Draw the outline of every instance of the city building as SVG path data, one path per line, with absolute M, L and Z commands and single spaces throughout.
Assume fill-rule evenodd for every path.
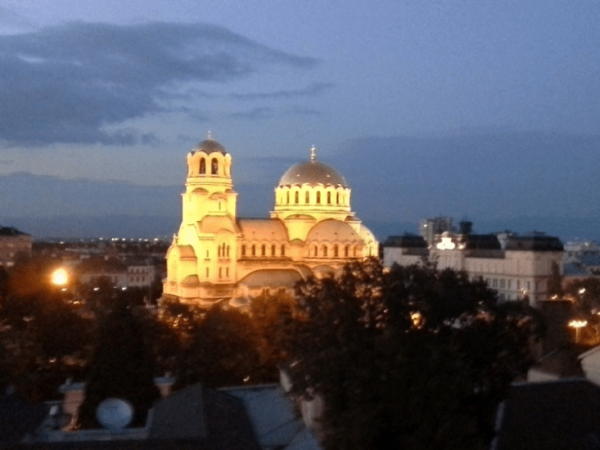
M 13 227 L 4 227 L 0 226 L 0 267 L 4 267 L 6 268 L 14 266 L 17 259 L 23 257 L 31 257 L 32 251 L 32 239 L 31 235 L 24 233 Z
M 233 189 L 231 173 L 232 158 L 225 148 L 214 140 L 209 139 L 202 142 L 187 155 L 188 172 L 182 200 L 182 223 L 167 253 L 167 275 L 163 287 L 163 298 L 172 298 L 206 307 L 221 301 L 229 301 L 232 306 L 244 306 L 251 297 L 269 292 L 291 291 L 296 282 L 312 275 L 319 277 L 333 272 L 349 261 L 378 255 L 378 242 L 351 210 L 351 190 L 343 176 L 330 166 L 317 161 L 314 147 L 308 161 L 295 164 L 284 173 L 275 189 L 275 206 L 270 218 L 256 219 L 237 218 L 236 209 L 237 194 Z
M 156 267 L 151 259 L 136 259 L 120 258 L 105 256 L 94 256 L 80 261 L 76 267 L 80 282 L 84 284 L 92 284 L 96 283 L 101 279 L 105 279 L 111 283 L 114 287 L 123 288 L 135 287 L 140 288 L 149 288 L 154 281 L 157 273 Z
M 472 223 L 462 221 L 458 232 L 445 231 L 434 235 L 432 244 L 428 245 L 424 237 L 411 235 L 399 236 L 392 236 L 383 243 L 383 261 L 385 266 L 418 264 L 425 259 L 436 263 L 438 268 L 442 270 L 447 268 L 466 272 L 474 279 L 481 277 L 490 287 L 498 292 L 500 300 L 514 300 L 528 297 L 532 305 L 537 305 L 541 301 L 548 300 L 548 282 L 552 274 L 552 267 L 555 263 L 562 271 L 563 259 L 563 246 L 558 238 L 539 233 L 523 236 L 506 232 L 497 234 L 475 234 L 471 233 Z

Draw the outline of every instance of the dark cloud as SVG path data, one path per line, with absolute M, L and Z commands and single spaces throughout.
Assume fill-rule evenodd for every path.
M 268 119 L 276 116 L 276 109 L 269 107 L 256 107 L 248 111 L 238 112 L 232 114 L 228 117 L 242 119 L 253 120 Z
M 295 106 L 288 107 L 290 108 L 281 109 L 269 107 L 256 107 L 246 111 L 242 111 L 230 114 L 229 117 L 233 118 L 249 120 L 256 120 L 269 119 L 278 117 L 298 115 L 320 115 L 321 113 L 317 110 Z
M 126 120 L 164 111 L 159 101 L 180 99 L 175 88 L 182 83 L 198 81 L 222 83 L 246 77 L 273 65 L 285 65 L 297 68 L 310 68 L 316 64 L 315 59 L 296 56 L 269 48 L 223 28 L 204 24 L 177 24 L 157 23 L 129 26 L 77 22 L 24 34 L 0 37 L 0 139 L 19 144 L 67 142 L 105 143 L 127 145 L 145 138 L 130 132 L 109 135 L 102 126 L 119 124 Z
M 416 220 L 430 216 L 447 215 L 460 218 L 465 215 L 475 221 L 524 216 L 546 217 L 553 216 L 588 217 L 596 215 L 600 196 L 597 169 L 600 165 L 600 136 L 591 136 L 543 133 L 494 132 L 429 138 L 397 137 L 371 137 L 348 141 L 341 147 L 335 164 L 343 173 L 353 189 L 353 203 L 359 211 L 369 211 L 371 216 Z
M 281 90 L 272 92 L 240 94 L 231 94 L 232 98 L 240 100 L 274 99 L 284 98 L 284 99 L 309 96 L 318 96 L 336 86 L 332 83 L 313 83 L 305 88 L 301 89 Z

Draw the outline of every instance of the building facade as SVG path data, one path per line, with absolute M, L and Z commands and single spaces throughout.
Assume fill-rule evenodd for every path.
M 508 233 L 480 235 L 470 233 L 470 226 L 461 226 L 462 233 L 443 232 L 434 236 L 432 245 L 428 245 L 423 237 L 411 235 L 389 237 L 383 245 L 383 260 L 385 266 L 418 264 L 425 259 L 436 263 L 439 270 L 448 268 L 467 272 L 472 279 L 482 278 L 491 288 L 497 291 L 500 300 L 513 300 L 528 298 L 533 305 L 548 299 L 548 283 L 552 275 L 552 266 L 556 263 L 562 272 L 564 253 L 562 244 L 558 238 L 538 233 L 526 237 Z
M 378 254 L 378 243 L 373 235 L 351 211 L 351 191 L 343 176 L 331 167 L 317 161 L 314 147 L 309 161 L 296 164 L 284 173 L 275 189 L 275 206 L 270 218 L 258 219 L 238 218 L 236 212 L 237 193 L 233 189 L 231 173 L 232 157 L 219 143 L 208 138 L 187 155 L 188 172 L 182 200 L 182 223 L 167 253 L 167 275 L 163 285 L 163 296 L 206 307 L 225 300 L 234 306 L 244 306 L 249 298 L 267 292 L 272 293 L 283 290 L 291 291 L 296 282 L 311 275 L 322 276 L 333 272 L 347 262 Z
M 0 226 L 0 267 L 8 268 L 13 266 L 18 258 L 23 257 L 27 258 L 32 256 L 32 239 L 31 235 L 24 233 L 13 227 L 4 227 Z

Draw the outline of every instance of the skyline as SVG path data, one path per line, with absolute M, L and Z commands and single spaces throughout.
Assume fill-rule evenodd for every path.
M 240 195 L 240 213 L 264 217 L 272 207 L 274 186 L 287 167 L 308 157 L 310 145 L 318 146 L 318 158 L 340 170 L 353 189 L 354 209 L 364 221 L 415 222 L 427 216 L 469 217 L 475 222 L 525 217 L 595 220 L 600 196 L 595 168 L 600 167 L 600 29 L 600 3 L 591 1 L 488 4 L 438 1 L 426 5 L 416 2 L 304 2 L 300 5 L 260 1 L 247 5 L 228 2 L 127 2 L 58 1 L 49 6 L 43 0 L 7 1 L 0 10 L 0 69 L 2 76 L 0 181 L 4 199 L 0 222 L 14 218 L 67 216 L 81 209 L 87 217 L 152 212 L 179 215 L 179 193 L 185 178 L 185 154 L 210 132 L 232 153 L 234 182 Z M 155 205 L 142 196 L 150 192 L 157 197 Z M 43 186 L 54 186 L 58 199 Z M 116 188 L 124 189 L 114 202 Z

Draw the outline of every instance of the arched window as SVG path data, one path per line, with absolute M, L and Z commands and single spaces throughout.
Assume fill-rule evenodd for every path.
M 219 245 L 218 250 L 218 257 L 221 257 L 221 248 Z
M 299 202 L 299 193 L 297 190 L 295 193 L 295 203 L 298 204 Z
M 320 204 L 321 202 L 321 193 L 319 192 L 317 192 L 316 201 L 317 204 Z
M 314 246 L 313 252 L 313 256 L 316 257 L 318 256 L 318 247 L 316 246 Z
M 338 245 L 336 245 L 338 244 L 334 245 L 333 250 L 333 255 L 334 257 L 338 257 Z
M 323 257 L 327 257 L 328 255 L 328 249 L 326 245 L 323 245 L 322 248 L 322 255 Z
M 305 204 L 309 204 L 310 202 L 310 194 L 308 190 L 305 194 Z
M 218 173 L 218 162 L 216 158 L 213 158 L 211 162 L 211 174 L 213 175 L 217 175 Z
M 288 205 L 290 202 L 290 194 L 288 190 L 287 194 L 287 198 L 286 200 L 288 201 L 286 201 Z
M 281 256 L 285 256 L 285 245 L 282 244 L 281 247 Z
M 229 257 L 230 255 L 230 248 L 229 244 L 226 248 L 226 256 Z
M 339 199 L 339 193 L 340 192 L 336 193 L 336 203 L 338 206 L 340 202 Z
M 331 192 L 327 192 L 327 204 L 331 204 Z
M 206 172 L 206 165 L 205 158 L 201 158 L 200 160 L 199 173 L 201 174 L 205 174 Z
M 263 244 L 261 248 L 261 254 L 262 256 L 266 256 L 266 246 Z
M 251 251 L 252 256 L 256 256 L 256 247 L 257 246 L 253 245 L 252 244 Z
M 345 246 L 344 255 L 345 257 L 349 257 L 349 246 L 347 245 Z
M 242 257 L 246 256 L 246 246 L 244 245 L 242 245 L 241 250 L 241 255 Z
M 274 256 L 275 256 L 276 252 L 276 247 L 274 243 L 271 248 L 271 255 Z

